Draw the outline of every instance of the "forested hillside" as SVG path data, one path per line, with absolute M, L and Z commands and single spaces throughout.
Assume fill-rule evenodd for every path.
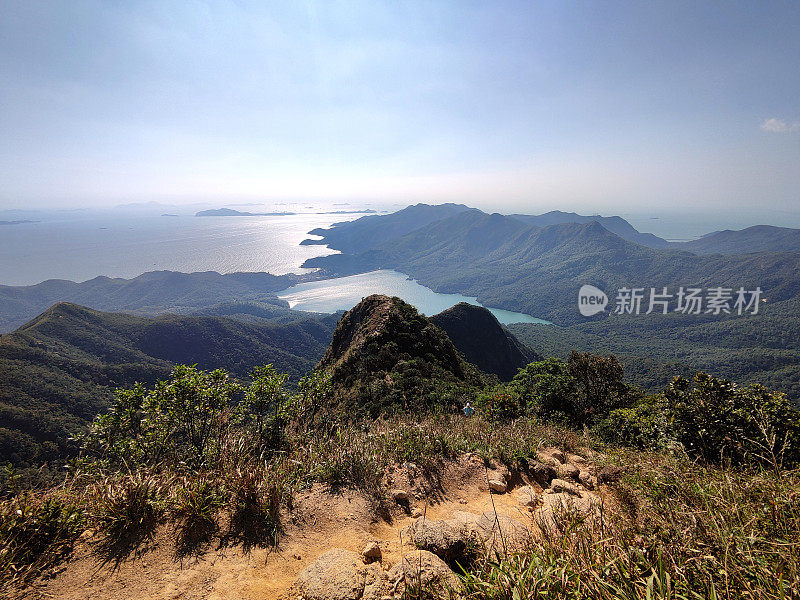
M 0 429 L 0 464 L 9 461 L 19 466 L 32 466 L 70 453 L 70 437 L 110 404 L 113 389 L 139 381 L 149 383 L 167 375 L 176 364 L 196 364 L 201 368 L 225 368 L 237 376 L 246 376 L 254 366 L 272 363 L 295 380 L 312 369 L 326 351 L 336 319 L 311 319 L 289 324 L 251 323 L 220 317 L 190 317 L 170 315 L 152 318 L 101 312 L 61 302 L 13 333 L 0 336 Z

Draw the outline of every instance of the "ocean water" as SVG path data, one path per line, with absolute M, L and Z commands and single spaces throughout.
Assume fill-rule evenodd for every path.
M 307 232 L 317 227 L 329 227 L 332 223 L 357 218 L 362 214 L 305 214 L 278 216 L 196 217 L 190 214 L 174 216 L 90 212 L 22 224 L 0 226 L 0 285 L 30 285 L 52 278 L 83 281 L 102 275 L 129 278 L 154 270 L 237 272 L 244 271 L 279 274 L 304 272 L 299 266 L 308 258 L 337 253 L 323 246 L 299 246 L 301 240 L 310 237 Z
M 453 294 L 439 294 L 409 278 L 405 274 L 391 270 L 379 270 L 367 273 L 339 278 L 299 284 L 277 293 L 278 297 L 287 301 L 292 309 L 328 313 L 350 309 L 365 297 L 372 294 L 382 294 L 400 297 L 426 315 L 432 315 L 447 309 L 460 302 L 482 306 L 476 298 Z M 549 323 L 526 314 L 488 307 L 501 323 Z

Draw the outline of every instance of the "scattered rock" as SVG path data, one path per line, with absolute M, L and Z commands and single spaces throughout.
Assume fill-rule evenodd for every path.
M 361 558 L 357 553 L 342 549 L 335 548 L 327 551 L 301 573 L 295 583 L 295 587 L 304 600 L 350 600 L 354 599 L 377 600 L 381 597 L 385 581 L 385 575 L 378 564 L 364 565 Z
M 540 461 L 546 464 L 561 463 L 565 463 L 565 456 L 563 452 L 557 448 L 547 448 L 538 452 L 537 455 Z
M 506 482 L 510 480 L 511 474 L 508 468 L 504 465 L 492 462 L 489 468 L 489 479 L 500 479 Z
M 487 511 L 478 519 L 475 525 L 475 531 L 483 541 L 499 547 L 504 543 L 508 547 L 521 546 L 530 540 L 531 533 L 527 526 L 519 521 L 492 511 Z
M 546 488 L 549 484 L 556 476 L 556 471 L 552 466 L 544 463 L 534 461 L 530 465 L 528 471 L 530 475 L 542 488 Z
M 459 582 L 458 578 L 449 568 L 442 559 L 430 552 L 423 550 L 418 550 L 407 553 L 401 562 L 391 569 L 388 576 L 391 595 L 395 597 L 404 597 L 406 584 L 417 589 L 423 589 L 435 591 L 442 597 L 448 597 L 448 590 L 457 589 Z
M 573 479 L 577 480 L 579 475 L 579 470 L 576 466 L 569 464 L 558 464 L 555 468 L 557 474 L 559 478 L 564 479 Z
M 540 510 L 541 515 L 546 516 L 548 512 L 552 515 L 554 513 L 574 512 L 583 516 L 589 515 L 594 509 L 596 504 L 591 495 L 587 494 L 582 494 L 575 495 L 568 493 L 556 493 L 543 497 L 543 506 Z
M 500 494 L 505 493 L 507 488 L 507 485 L 505 481 L 497 479 L 490 479 L 488 482 L 489 488 L 492 492 Z
M 581 468 L 587 465 L 587 460 L 583 457 L 579 455 L 573 454 L 567 454 L 566 458 L 566 462 L 573 464 Z
M 585 487 L 590 490 L 594 489 L 595 485 L 595 479 L 588 470 L 581 470 L 578 475 L 578 481 Z
M 395 489 L 390 492 L 390 494 L 393 500 L 398 503 L 407 503 L 409 500 L 409 496 L 408 492 L 402 489 Z
M 412 543 L 419 549 L 431 552 L 447 562 L 452 562 L 463 558 L 469 537 L 469 532 L 466 523 L 458 519 L 448 521 L 419 518 L 408 530 Z
M 613 465 L 607 465 L 602 467 L 598 470 L 596 475 L 598 482 L 606 484 L 617 482 L 622 477 L 623 471 L 620 467 Z
M 382 553 L 380 547 L 377 542 L 373 541 L 368 542 L 362 551 L 362 557 L 366 563 L 371 563 L 376 561 L 380 561 L 382 557 Z
M 423 511 L 417 507 L 415 507 L 412 511 L 411 516 L 414 518 L 418 518 L 423 516 Z
M 550 492 L 554 494 L 563 493 L 570 494 L 576 496 L 580 496 L 581 494 L 577 487 L 571 483 L 561 479 L 554 479 L 550 485 Z
M 529 507 L 535 507 L 540 501 L 539 495 L 532 486 L 522 486 L 517 492 L 517 497 L 522 505 Z

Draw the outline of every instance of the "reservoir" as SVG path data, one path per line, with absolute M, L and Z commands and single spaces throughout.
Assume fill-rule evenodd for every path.
M 344 277 L 298 284 L 275 294 L 288 302 L 293 309 L 315 312 L 331 313 L 341 310 L 349 310 L 365 297 L 374 294 L 381 294 L 400 297 L 426 315 L 433 315 L 447 309 L 460 302 L 481 306 L 475 297 L 469 297 L 458 294 L 440 294 L 408 278 L 405 274 L 392 270 L 378 270 L 372 272 Z M 526 314 L 487 307 L 502 324 L 521 323 L 535 323 L 548 324 L 549 322 Z

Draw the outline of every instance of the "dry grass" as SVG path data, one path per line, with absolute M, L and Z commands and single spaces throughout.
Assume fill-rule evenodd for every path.
M 605 514 L 600 521 L 577 521 L 566 516 L 558 533 L 535 542 L 526 552 L 482 558 L 464 578 L 464 594 L 469 598 L 704 598 L 797 598 L 800 587 L 800 474 L 793 472 L 746 471 L 696 465 L 683 458 L 596 446 L 573 431 L 524 419 L 504 424 L 489 423 L 477 416 L 433 415 L 418 419 L 396 418 L 309 431 L 287 427 L 283 450 L 258 453 L 248 439 L 232 433 L 223 443 L 218 464 L 199 472 L 172 467 L 144 469 L 131 473 L 114 473 L 98 463 L 75 470 L 63 486 L 41 495 L 21 494 L 0 503 L 0 569 L 5 589 L 22 586 L 67 556 L 76 538 L 88 527 L 97 531 L 97 551 L 114 558 L 127 556 L 146 540 L 155 523 L 169 522 L 177 529 L 176 554 L 183 555 L 212 540 L 246 546 L 280 543 L 280 509 L 290 509 L 293 492 L 314 482 L 359 487 L 377 498 L 383 497 L 382 476 L 389 465 L 412 461 L 425 471 L 436 472 L 444 461 L 469 451 L 513 467 L 532 460 L 540 447 L 556 445 L 570 452 L 591 446 L 625 469 L 625 478 L 615 487 L 616 504 L 624 509 L 622 515 Z

